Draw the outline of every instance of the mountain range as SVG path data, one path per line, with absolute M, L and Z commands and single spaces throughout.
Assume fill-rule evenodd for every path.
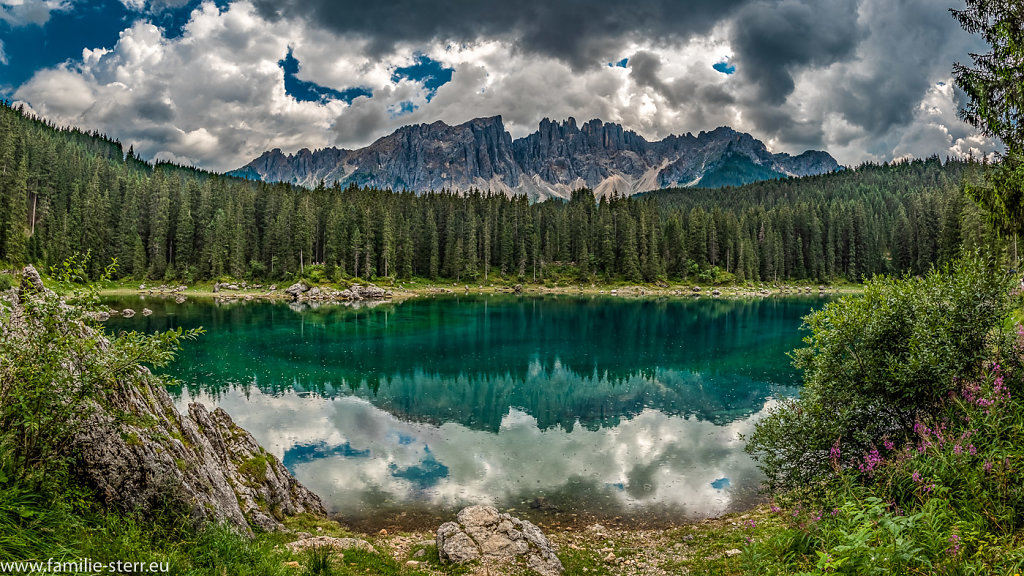
M 311 187 L 319 183 L 378 187 L 420 192 L 445 189 L 463 191 L 474 189 L 512 194 L 519 193 L 536 200 L 557 197 L 567 198 L 576 189 L 589 188 L 598 196 L 615 193 L 627 195 L 664 188 L 734 186 L 765 179 L 822 174 L 840 169 L 835 159 L 828 152 L 808 150 L 796 156 L 770 152 L 762 141 L 727 127 L 694 134 L 674 135 L 652 142 L 618 124 L 593 119 L 579 127 L 572 117 L 560 123 L 544 118 L 536 132 L 514 140 L 505 129 L 500 116 L 475 119 L 453 126 L 440 122 L 405 126 L 365 147 L 354 150 L 329 148 L 313 151 L 305 148 L 287 156 L 279 149 L 271 150 L 229 174 L 256 180 L 285 182 Z

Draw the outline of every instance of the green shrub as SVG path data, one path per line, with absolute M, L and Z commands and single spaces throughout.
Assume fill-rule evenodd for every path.
M 812 334 L 804 339 L 807 346 L 794 352 L 794 365 L 803 371 L 805 384 L 800 399 L 784 402 L 757 426 L 746 448 L 759 460 L 772 488 L 792 488 L 811 485 L 838 469 L 857 465 L 861 457 L 888 439 L 902 445 L 911 437 L 915 422 L 941 412 L 944 400 L 964 382 L 978 378 L 984 361 L 1004 347 L 1007 334 L 1000 330 L 1009 316 L 1009 275 L 997 271 L 992 261 L 971 255 L 921 278 L 876 277 L 867 283 L 863 295 L 843 298 L 807 316 L 803 321 Z
M 322 284 L 329 281 L 330 277 L 324 264 L 312 264 L 304 268 L 301 278 L 315 284 Z

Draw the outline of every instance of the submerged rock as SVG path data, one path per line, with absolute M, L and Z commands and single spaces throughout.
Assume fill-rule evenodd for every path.
M 446 522 L 437 529 L 436 542 L 441 563 L 464 563 L 478 560 L 485 566 L 506 572 L 509 563 L 525 563 L 526 567 L 544 576 L 558 576 L 564 569 L 551 544 L 535 524 L 499 512 L 494 507 L 477 505 L 465 508 L 457 514 L 457 522 Z

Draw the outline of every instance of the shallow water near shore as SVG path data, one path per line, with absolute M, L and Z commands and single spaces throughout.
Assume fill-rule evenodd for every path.
M 176 362 L 161 371 L 181 381 L 170 391 L 181 406 L 194 400 L 223 408 L 347 523 L 365 529 L 430 526 L 466 504 L 489 503 L 548 525 L 626 521 L 636 524 L 674 523 L 739 510 L 755 501 L 761 476 L 740 440 L 779 398 L 797 394 L 798 377 L 785 354 L 801 344 L 800 317 L 826 302 L 822 298 L 746 300 L 629 300 L 592 296 L 527 297 L 478 295 L 420 298 L 371 306 L 326 305 L 315 308 L 282 302 L 190 300 L 180 304 L 162 298 L 109 298 L 112 308 L 153 309 L 154 315 L 110 319 L 106 329 L 151 331 L 202 326 L 208 333 L 187 344 Z

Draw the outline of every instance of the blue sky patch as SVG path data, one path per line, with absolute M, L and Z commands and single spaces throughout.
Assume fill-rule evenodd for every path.
M 281 461 L 289 471 L 293 471 L 296 464 L 311 462 L 327 457 L 338 456 L 345 458 L 370 458 L 370 450 L 361 450 L 353 449 L 349 442 L 335 446 L 329 446 L 326 442 L 298 444 L 286 450 Z
M 429 448 L 425 448 L 426 455 L 418 465 L 400 469 L 393 463 L 388 466 L 393 477 L 407 480 L 421 491 L 436 485 L 444 478 L 448 477 L 449 473 L 448 467 L 439 462 L 429 450 Z
M 411 101 L 406 100 L 398 103 L 398 104 L 389 108 L 390 113 L 392 118 L 394 118 L 411 113 L 420 107 Z
M 96 2 L 74 4 L 69 11 L 53 11 L 49 20 L 44 26 L 28 25 L 14 27 L 8 22 L 0 20 L 0 37 L 3 41 L 8 64 L 0 66 L 0 89 L 14 89 L 29 80 L 37 70 L 53 67 L 67 60 L 81 60 L 83 48 L 112 48 L 118 41 L 120 32 L 131 25 L 133 13 L 127 10 L 119 0 L 101 0 Z
M 443 64 L 421 53 L 416 53 L 414 64 L 406 67 L 399 67 L 394 70 L 391 79 L 394 83 L 404 79 L 421 83 L 427 92 L 426 97 L 427 102 L 431 101 L 439 87 L 451 81 L 454 72 L 454 68 L 445 68 Z
M 340 91 L 311 82 L 299 79 L 297 75 L 301 68 L 299 62 L 293 55 L 290 46 L 286 58 L 278 62 L 285 74 L 284 81 L 286 94 L 294 98 L 298 101 L 315 102 L 325 102 L 329 100 L 340 100 L 350 104 L 355 98 L 363 96 L 372 98 L 372 91 L 365 87 L 353 87 Z
M 726 61 L 722 61 L 714 64 L 712 67 L 717 71 L 724 74 L 728 75 L 732 75 L 736 70 L 735 66 L 731 65 Z
M 120 32 L 130 27 L 138 20 L 146 20 L 163 29 L 167 38 L 179 38 L 194 9 L 201 4 L 201 0 L 191 0 L 178 8 L 168 8 L 157 13 L 141 13 L 130 10 L 119 0 L 98 0 L 93 2 L 74 2 L 69 10 L 51 12 L 49 20 L 43 26 L 31 25 L 14 26 L 9 22 L 0 20 L 0 38 L 3 42 L 8 64 L 0 64 L 0 95 L 10 97 L 14 89 L 26 82 L 39 70 L 54 67 L 68 60 L 77 61 L 81 59 L 83 49 L 113 48 L 119 40 Z M 217 6 L 223 9 L 227 4 L 227 0 L 216 0 Z
M 609 62 L 607 66 L 611 67 L 627 68 L 628 62 L 628 58 L 624 58 L 617 62 Z

